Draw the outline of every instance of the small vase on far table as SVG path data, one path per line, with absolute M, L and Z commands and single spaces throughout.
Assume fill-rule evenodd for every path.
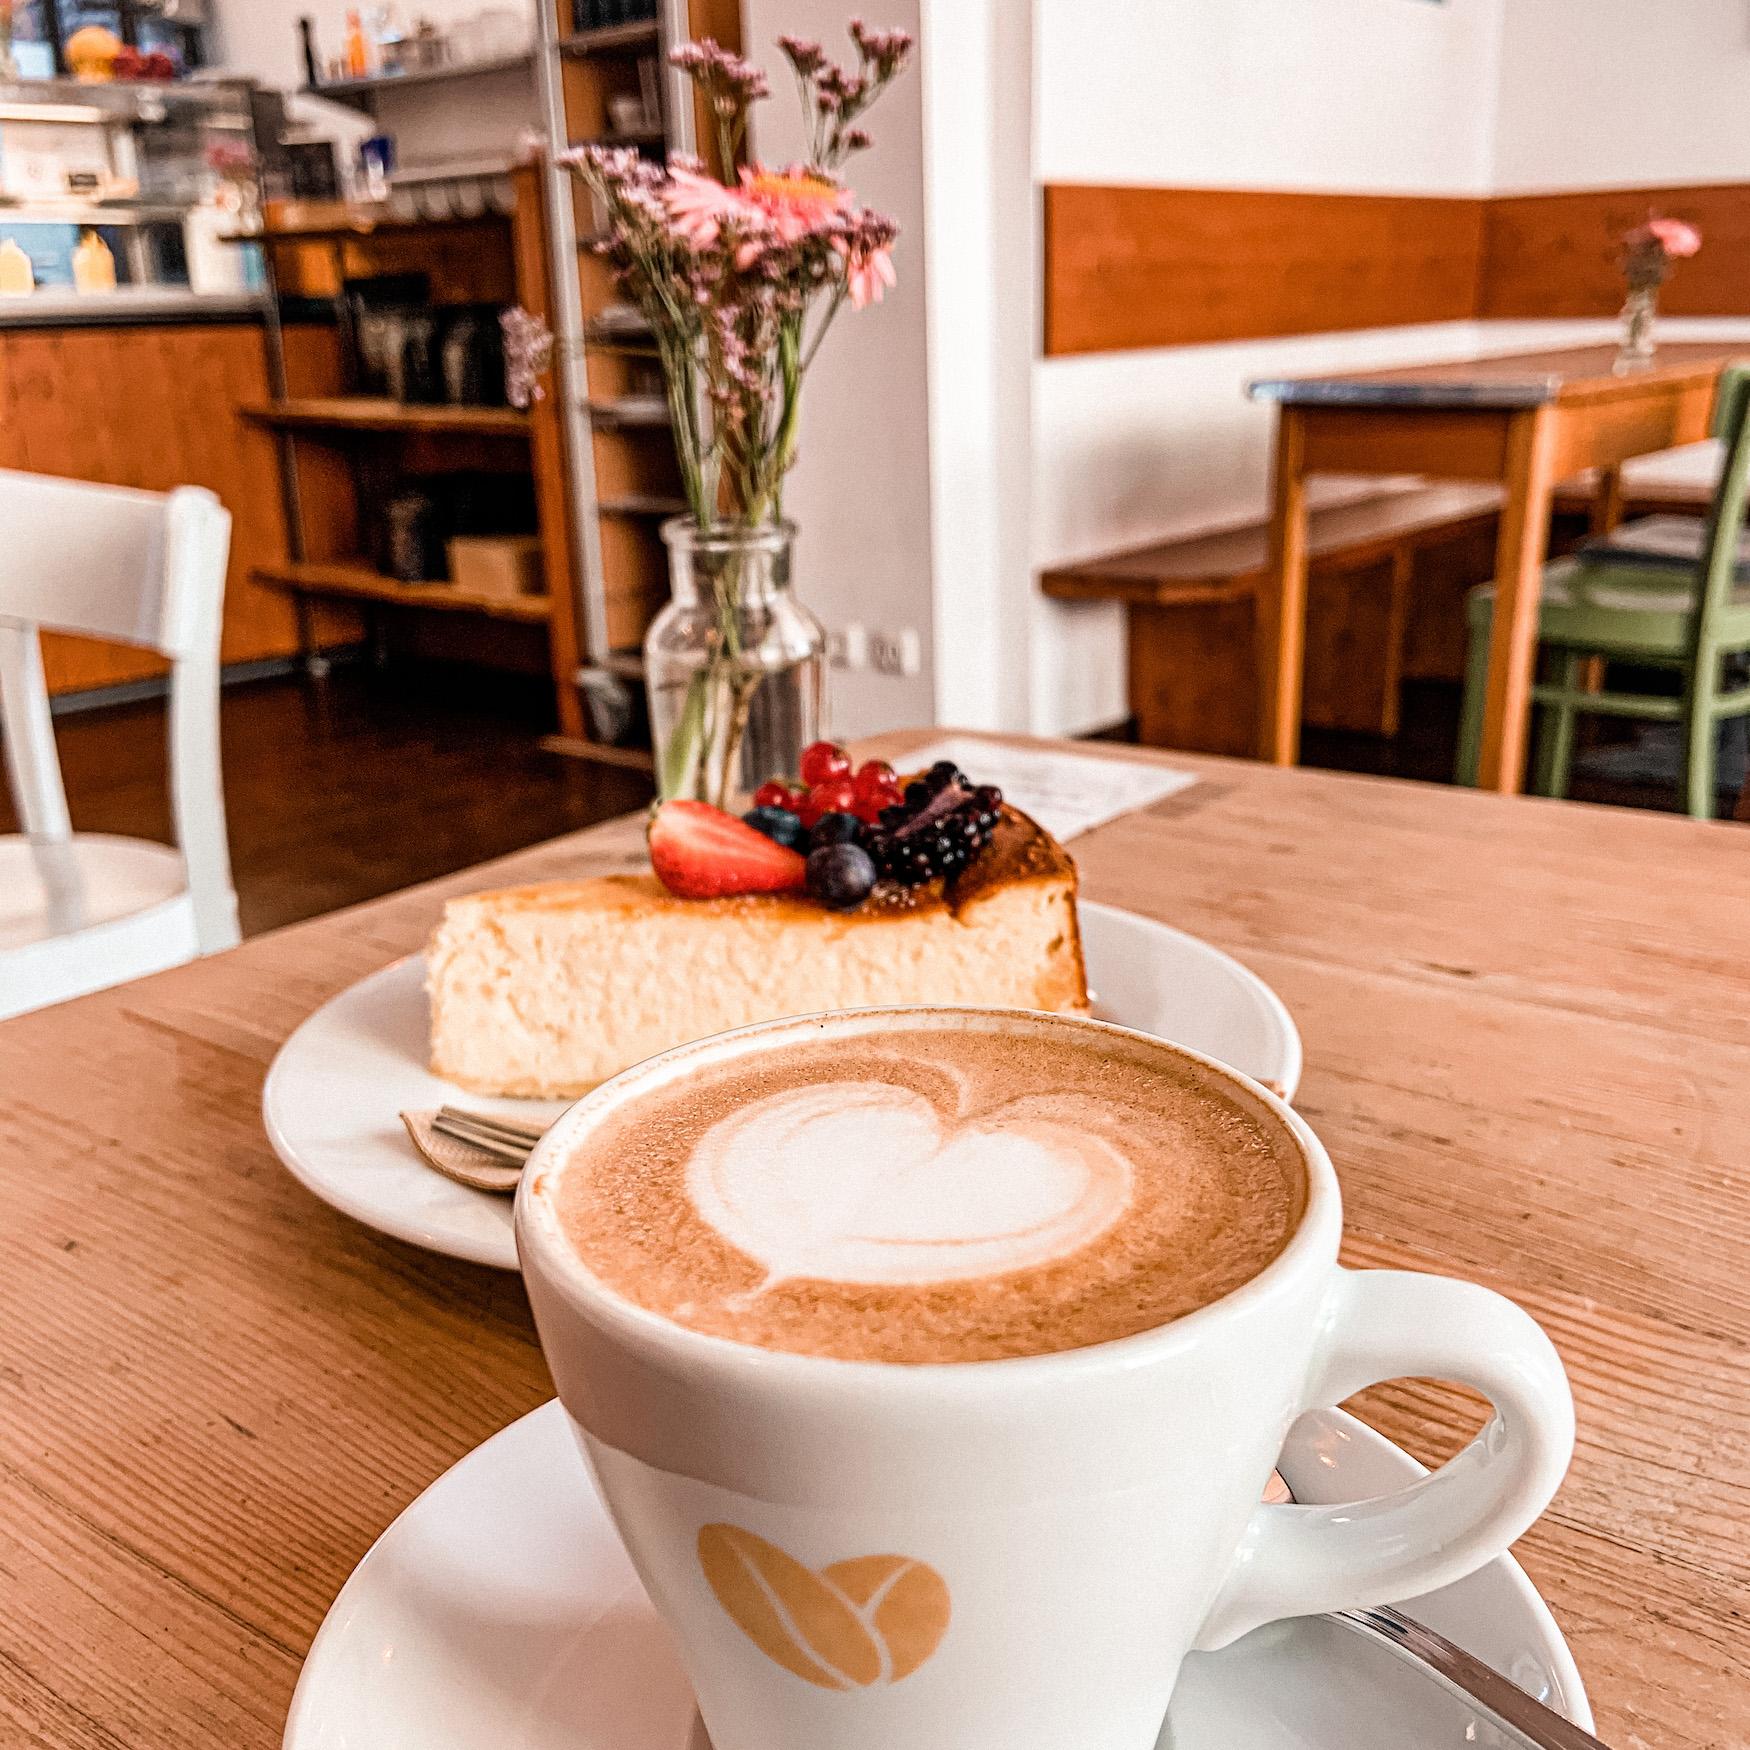
M 644 642 L 645 676 L 661 797 L 690 798 L 735 810 L 767 779 L 797 774 L 802 750 L 821 735 L 826 661 L 824 629 L 791 591 L 791 559 L 795 530 L 789 523 L 703 527 L 690 518 L 676 518 L 661 531 L 669 552 L 672 599 L 652 624 Z
M 1658 307 L 1658 287 L 1632 287 L 1621 312 L 1622 338 L 1617 360 L 1617 370 L 1622 371 L 1644 368 L 1652 363 L 1657 349 L 1655 329 Z

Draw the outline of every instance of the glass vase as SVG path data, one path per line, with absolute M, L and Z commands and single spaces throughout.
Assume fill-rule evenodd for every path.
M 1657 345 L 1655 332 L 1658 303 L 1658 289 L 1654 287 L 1638 287 L 1631 289 L 1621 312 L 1622 336 L 1617 362 L 1618 370 L 1630 370 L 1644 367 L 1654 360 Z
M 825 672 L 825 632 L 791 590 L 791 559 L 795 530 L 791 524 L 701 526 L 686 517 L 665 523 L 672 598 L 653 623 L 644 644 L 645 674 L 659 787 L 662 798 L 686 797 L 737 810 L 766 779 L 797 774 L 802 749 L 821 735 Z

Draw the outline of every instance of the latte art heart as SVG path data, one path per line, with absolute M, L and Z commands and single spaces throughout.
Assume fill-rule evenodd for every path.
M 791 1277 L 860 1284 L 917 1286 L 1011 1273 L 1065 1259 L 1101 1236 L 1126 1212 L 1132 1198 L 1132 1164 L 1101 1128 L 1101 1107 L 1070 1093 L 1028 1096 L 971 1119 L 943 1119 L 931 1101 L 909 1088 L 878 1082 L 829 1082 L 801 1086 L 767 1097 L 719 1121 L 701 1138 L 687 1166 L 686 1187 L 695 1209 L 719 1234 L 767 1271 L 766 1287 Z

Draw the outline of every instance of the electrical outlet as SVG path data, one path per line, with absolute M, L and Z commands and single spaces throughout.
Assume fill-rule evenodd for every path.
M 843 670 L 859 670 L 867 667 L 869 662 L 869 642 L 867 630 L 861 623 L 851 622 L 843 628 L 829 631 L 827 637 L 827 657 L 830 668 Z
M 876 631 L 869 635 L 869 666 L 880 674 L 896 678 L 911 678 L 921 672 L 922 662 L 921 637 L 914 628 L 906 628 L 896 633 Z

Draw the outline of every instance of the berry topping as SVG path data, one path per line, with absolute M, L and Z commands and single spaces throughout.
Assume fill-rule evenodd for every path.
M 711 805 L 691 800 L 674 800 L 660 804 L 651 815 L 647 837 L 653 871 L 670 892 L 684 898 L 708 898 L 737 894 L 793 891 L 802 888 L 807 882 L 807 862 L 799 852 L 777 843 L 753 826 Z
M 881 760 L 871 760 L 863 764 L 855 773 L 854 784 L 858 800 L 866 800 L 887 789 L 899 790 L 897 775 L 891 765 Z
M 843 749 L 832 742 L 818 741 L 806 747 L 801 757 L 800 774 L 803 785 L 809 789 L 834 780 L 849 778 L 852 772 L 852 763 Z
M 831 909 L 846 910 L 861 904 L 871 894 L 877 879 L 876 865 L 868 853 L 858 845 L 846 842 L 821 846 L 810 853 L 806 866 L 807 886 L 811 895 Z
M 835 844 L 856 842 L 862 830 L 862 822 L 852 813 L 834 811 L 822 815 L 808 834 L 810 849 Z
M 745 823 L 775 842 L 794 850 L 805 851 L 809 835 L 797 813 L 787 808 L 765 805 L 754 807 L 742 817 Z
M 834 812 L 855 813 L 855 790 L 850 778 L 842 777 L 814 784 L 800 805 L 799 812 L 804 824 L 812 828 L 824 814 Z
M 754 808 L 771 808 L 795 812 L 801 798 L 784 782 L 775 779 L 762 784 L 754 794 L 752 804 Z
M 971 788 L 963 772 L 945 760 L 906 786 L 901 803 L 883 809 L 875 826 L 865 834 L 864 843 L 881 876 L 903 886 L 916 886 L 937 878 L 950 878 L 969 865 L 988 844 L 1000 819 L 1001 795 L 994 787 Z

